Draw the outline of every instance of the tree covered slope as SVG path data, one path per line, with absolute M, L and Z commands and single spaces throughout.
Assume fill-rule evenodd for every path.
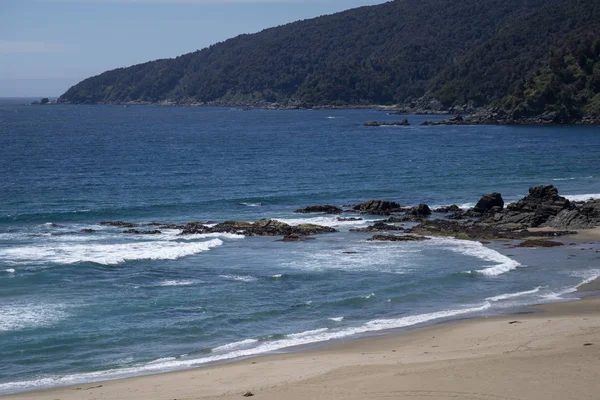
M 274 102 L 286 104 L 319 105 L 397 104 L 413 101 L 424 96 L 438 99 L 448 106 L 469 103 L 479 106 L 494 104 L 532 112 L 530 97 L 551 68 L 555 90 L 565 91 L 573 82 L 557 85 L 555 81 L 566 79 L 556 58 L 570 54 L 581 65 L 580 49 L 570 47 L 585 38 L 588 60 L 581 67 L 585 76 L 577 75 L 575 87 L 585 86 L 585 93 L 578 96 L 576 108 L 590 111 L 589 103 L 598 102 L 595 66 L 599 56 L 595 53 L 594 40 L 600 37 L 600 0 L 397 0 L 379 5 L 360 8 L 268 29 L 252 35 L 243 35 L 173 59 L 160 60 L 110 71 L 85 80 L 71 88 L 60 98 L 60 102 L 81 103 L 120 103 L 129 101 L 226 104 L 260 104 Z M 574 91 L 555 96 L 559 104 Z

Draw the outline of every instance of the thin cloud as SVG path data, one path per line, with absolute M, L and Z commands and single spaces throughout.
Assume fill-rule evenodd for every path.
M 0 53 L 52 53 L 63 52 L 67 50 L 64 46 L 58 44 L 50 43 L 39 41 L 20 41 L 4 40 L 0 40 Z

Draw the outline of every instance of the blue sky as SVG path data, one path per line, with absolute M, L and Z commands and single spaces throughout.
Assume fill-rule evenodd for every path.
M 25 96 L 58 96 L 80 80 L 107 70 L 161 58 L 173 57 L 199 49 L 242 33 L 256 32 L 265 28 L 360 6 L 382 3 L 386 0 L 0 0 L 0 97 Z

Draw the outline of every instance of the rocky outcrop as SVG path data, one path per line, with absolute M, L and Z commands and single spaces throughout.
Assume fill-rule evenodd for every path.
M 418 206 L 414 207 L 411 208 L 406 211 L 406 214 L 421 218 L 426 217 L 432 214 L 432 212 L 428 205 L 424 204 L 419 204 Z
M 520 224 L 529 227 L 538 227 L 548 222 L 564 210 L 571 209 L 571 204 L 568 199 L 558 195 L 558 190 L 552 185 L 543 186 L 531 187 L 527 196 L 517 202 L 508 205 L 506 213 L 496 220 L 500 223 L 507 223 Z
M 526 240 L 516 246 L 517 247 L 531 248 L 546 247 L 555 247 L 564 246 L 564 243 L 560 242 L 544 240 L 529 239 L 531 240 Z
M 411 242 L 418 241 L 422 241 L 429 240 L 429 238 L 423 236 L 411 235 L 375 235 L 371 238 L 367 240 L 372 241 L 378 241 L 401 242 L 405 242 L 409 241 Z
M 451 205 L 449 206 L 440 207 L 438 208 L 433 210 L 434 213 L 449 213 L 458 212 L 462 210 L 456 205 Z
M 99 223 L 101 224 L 99 225 L 107 226 L 123 228 L 134 228 L 139 226 L 139 224 L 131 223 L 132 222 L 118 221 L 103 221 Z
M 500 212 L 504 207 L 504 201 L 500 193 L 494 193 L 486 194 L 481 198 L 473 209 L 473 211 L 477 213 L 481 213 Z
M 405 228 L 399 226 L 387 224 L 383 222 L 377 222 L 372 225 L 365 228 L 360 228 L 350 229 L 351 232 L 370 232 L 391 231 L 403 231 L 404 229 Z
M 405 210 L 401 205 L 397 203 L 392 201 L 376 200 L 371 200 L 364 203 L 355 206 L 353 209 L 355 211 L 366 214 L 379 215 L 390 215 L 391 213 L 395 213 L 404 212 Z
M 409 121 L 405 118 L 400 121 L 387 122 L 369 121 L 364 123 L 364 126 L 369 127 L 391 126 L 410 126 L 410 125 Z
M 121 233 L 128 234 L 147 235 L 153 235 L 159 234 L 163 233 L 159 230 L 141 230 L 133 229 L 129 229 L 124 231 Z
M 183 235 L 213 233 L 228 233 L 239 234 L 247 236 L 286 236 L 294 234 L 305 236 L 316 234 L 325 233 L 337 232 L 334 228 L 311 224 L 301 224 L 297 226 L 293 226 L 274 220 L 268 219 L 264 219 L 252 223 L 248 222 L 230 221 L 223 222 L 211 227 L 197 223 L 189 223 L 181 233 Z
M 311 206 L 301 209 L 296 210 L 295 213 L 315 213 L 336 214 L 340 214 L 344 211 L 340 208 L 332 205 L 326 205 L 318 206 L 320 205 L 316 206 Z
M 559 212 L 547 225 L 554 228 L 561 229 L 581 229 L 592 228 L 600 225 L 600 200 L 590 200 L 579 207 L 575 206 L 569 209 L 565 209 Z

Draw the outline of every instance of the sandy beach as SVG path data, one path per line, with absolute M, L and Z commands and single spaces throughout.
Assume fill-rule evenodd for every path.
M 394 334 L 348 341 L 302 352 L 263 356 L 230 363 L 183 371 L 4 396 L 6 400 L 37 399 L 41 400 L 110 399 L 148 400 L 153 399 L 239 399 L 249 392 L 257 399 L 487 399 L 597 399 L 600 376 L 600 298 L 594 297 L 575 302 L 538 306 L 535 312 L 495 318 L 484 318 L 447 323 Z

